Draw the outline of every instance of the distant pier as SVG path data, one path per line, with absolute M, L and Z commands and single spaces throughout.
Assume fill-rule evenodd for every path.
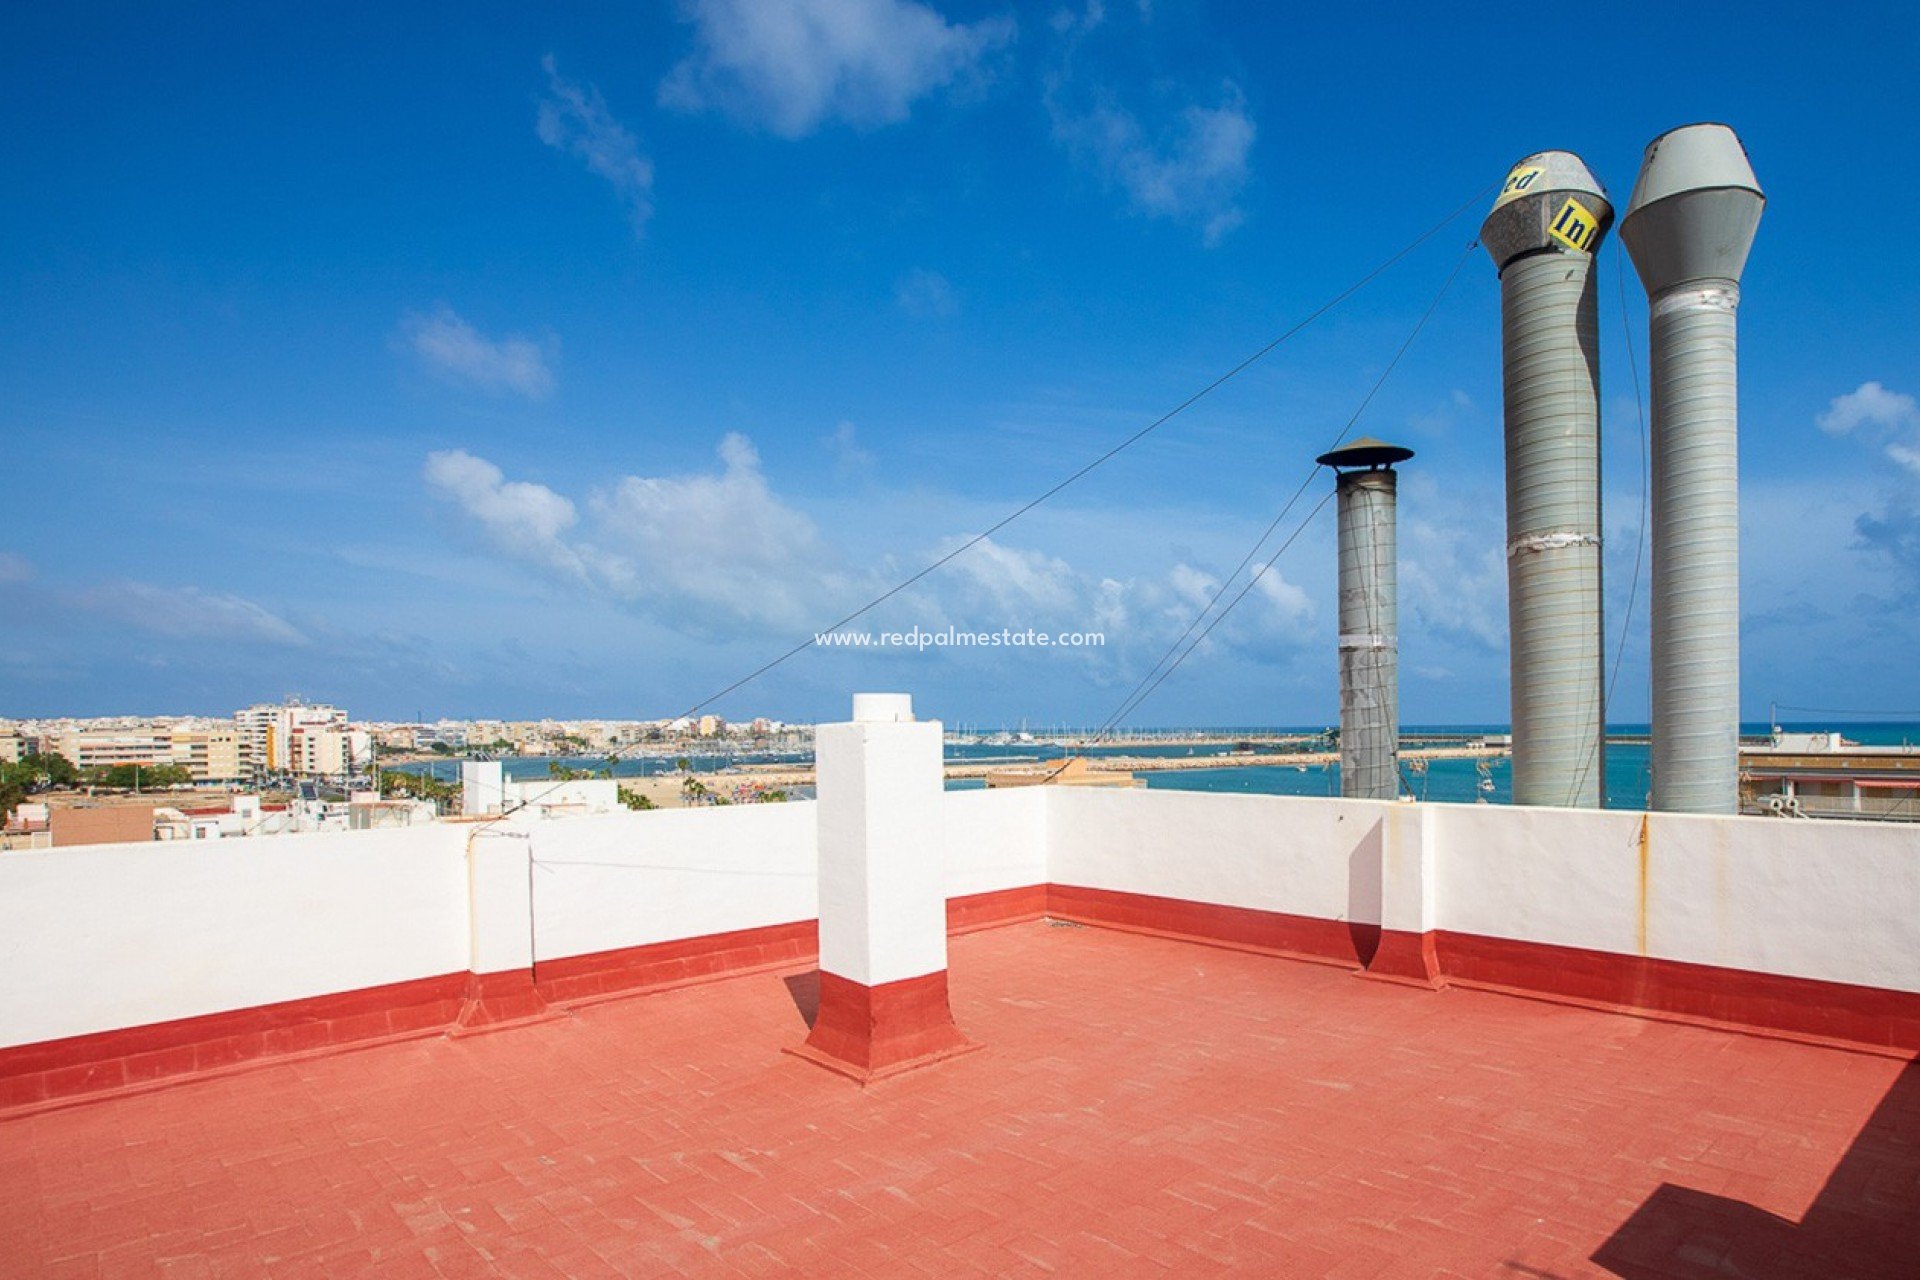
M 1320 767 L 1338 764 L 1341 753 L 1318 746 L 1308 750 L 1257 751 L 1192 755 L 1113 755 L 1084 757 L 1089 773 L 1134 773 L 1256 767 Z M 1479 740 L 1463 740 L 1455 745 L 1402 746 L 1400 760 L 1415 761 L 1504 758 L 1511 752 L 1506 745 Z M 1004 772 L 1011 766 L 1026 766 L 1038 772 L 1064 761 L 1064 756 L 1044 761 L 1032 755 L 946 761 L 946 779 L 981 779 L 991 772 Z M 813 766 L 771 763 L 740 765 L 733 772 L 770 787 L 811 786 L 815 780 Z M 1283 741 L 1316 744 L 1324 740 L 1317 735 Z M 1179 745 L 1163 739 L 1153 739 L 1153 745 Z M 1192 745 L 1220 745 L 1214 740 Z M 1249 740 L 1236 738 L 1225 741 L 1237 743 Z M 1407 741 L 1432 742 L 1424 737 Z M 1070 752 L 1073 747 L 1059 743 Z

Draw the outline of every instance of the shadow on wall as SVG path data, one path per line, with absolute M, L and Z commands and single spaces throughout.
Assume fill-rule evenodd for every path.
M 1669 1183 L 1661 1185 L 1591 1257 L 1595 1263 L 1624 1280 L 1686 1280 L 1735 1276 L 1753 1280 L 1911 1279 L 1920 1273 L 1920 1063 L 1908 1065 L 1890 1088 L 1798 1224 L 1741 1201 Z
M 1384 885 L 1384 819 L 1376 819 L 1348 857 L 1348 881 L 1347 926 L 1355 954 L 1362 969 L 1371 967 L 1380 944 Z

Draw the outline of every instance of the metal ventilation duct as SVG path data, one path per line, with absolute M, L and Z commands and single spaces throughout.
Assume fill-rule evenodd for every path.
M 1341 709 L 1341 790 L 1344 797 L 1393 800 L 1398 796 L 1397 533 L 1396 524 L 1397 475 L 1392 466 L 1413 456 L 1410 450 L 1366 437 L 1318 457 L 1317 461 L 1337 472 L 1340 701 Z
M 1649 144 L 1620 232 L 1649 296 L 1652 376 L 1652 807 L 1659 810 L 1731 814 L 1738 809 L 1739 648 L 1736 314 L 1741 276 L 1765 201 L 1737 135 L 1723 124 L 1696 124 L 1665 133 Z
M 1604 797 L 1604 641 L 1597 316 L 1593 258 L 1613 218 L 1612 206 L 1584 162 L 1567 151 L 1546 151 L 1527 156 L 1514 166 L 1479 234 L 1501 279 L 1514 803 L 1528 805 L 1599 807 Z

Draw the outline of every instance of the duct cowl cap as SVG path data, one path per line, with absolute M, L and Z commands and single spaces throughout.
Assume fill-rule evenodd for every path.
M 1739 282 L 1765 202 L 1742 143 L 1725 124 L 1707 123 L 1684 126 L 1660 135 L 1649 144 L 1621 228 L 1621 238 L 1650 297 L 1694 281 L 1719 280 Z
M 1543 151 L 1526 156 L 1512 167 L 1480 231 L 1480 240 L 1500 272 L 1515 259 L 1540 252 L 1596 254 L 1613 218 L 1613 208 L 1600 184 L 1579 156 L 1567 151 Z

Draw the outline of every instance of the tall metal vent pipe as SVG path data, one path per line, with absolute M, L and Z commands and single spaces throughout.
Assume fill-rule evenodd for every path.
M 1620 231 L 1649 297 L 1652 377 L 1652 576 L 1651 580 L 1652 806 L 1656 810 L 1732 814 L 1738 809 L 1739 662 L 1736 315 L 1741 277 L 1765 201 L 1744 150 L 1730 127 L 1698 123 L 1662 134 L 1649 145 Z
M 1545 151 L 1525 157 L 1513 167 L 1479 235 L 1500 274 L 1501 288 L 1514 803 L 1599 808 L 1604 798 L 1604 641 L 1597 310 L 1594 258 L 1614 214 L 1602 188 L 1582 161 L 1567 151 Z
M 1319 456 L 1317 462 L 1337 472 L 1340 703 L 1341 711 L 1341 790 L 1344 797 L 1393 800 L 1398 797 L 1397 476 L 1392 465 L 1413 457 L 1412 451 L 1367 437 Z

